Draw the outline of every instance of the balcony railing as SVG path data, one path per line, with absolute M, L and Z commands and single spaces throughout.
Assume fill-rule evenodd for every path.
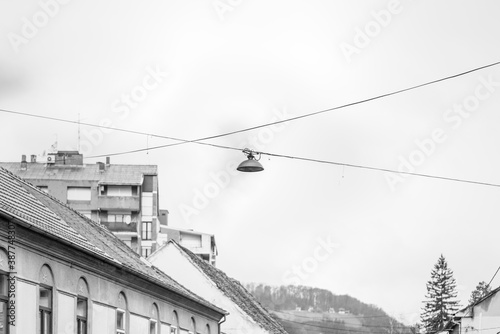
M 123 222 L 115 222 L 101 221 L 101 223 L 107 227 L 111 232 L 137 232 L 137 223 L 133 222 L 129 224 L 127 224 Z
M 122 209 L 132 211 L 140 211 L 140 196 L 98 196 L 98 207 L 102 210 Z

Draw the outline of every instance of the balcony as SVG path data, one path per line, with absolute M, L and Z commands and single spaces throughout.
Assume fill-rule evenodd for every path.
M 117 210 L 140 211 L 140 196 L 98 196 L 98 207 L 102 210 Z
M 137 223 L 133 222 L 129 224 L 128 224 L 121 222 L 113 222 L 101 221 L 101 223 L 107 227 L 111 232 L 132 232 L 137 233 Z

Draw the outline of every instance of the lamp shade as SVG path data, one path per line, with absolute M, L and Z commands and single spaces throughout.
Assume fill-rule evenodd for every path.
M 265 169 L 263 167 L 257 160 L 253 159 L 253 156 L 249 156 L 248 159 L 239 164 L 237 168 L 238 171 L 245 172 L 257 172 L 262 171 Z

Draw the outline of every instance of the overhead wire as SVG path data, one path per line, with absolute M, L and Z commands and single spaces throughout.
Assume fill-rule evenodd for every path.
M 335 107 L 322 110 L 286 119 L 215 135 L 190 140 L 174 137 L 155 134 L 89 123 L 47 116 L 15 111 L 0 108 L 0 112 L 15 114 L 24 116 L 35 117 L 50 120 L 89 126 L 124 132 L 178 141 L 177 143 L 173 143 L 114 153 L 90 156 L 86 158 L 95 158 L 135 153 L 169 147 L 189 143 L 191 143 L 225 149 L 236 150 L 240 151 L 243 149 L 234 147 L 203 142 L 203 141 L 236 134 L 278 124 L 292 121 L 360 104 L 394 95 L 461 76 L 500 64 L 500 61 L 445 77 L 402 89 Z M 500 184 L 447 177 L 419 173 L 407 172 L 377 167 L 344 163 L 310 158 L 279 154 L 267 152 L 257 152 L 263 155 L 327 164 L 379 171 L 391 173 L 415 176 L 452 181 L 487 186 L 500 187 Z
M 299 315 L 287 312 L 273 311 L 274 313 L 278 313 L 290 315 L 296 317 L 307 319 L 314 321 L 321 321 L 334 323 L 336 321 L 344 321 L 344 319 L 361 319 L 374 318 L 369 316 L 367 317 L 343 317 L 337 318 L 333 319 L 335 320 L 329 319 L 325 321 L 325 319 L 303 315 Z M 396 328 L 407 328 L 410 326 L 390 326 L 392 325 L 382 326 L 368 325 L 361 324 L 361 325 L 356 327 L 363 328 L 389 328 L 387 327 Z M 392 318 L 393 317 L 387 316 L 373 316 L 376 317 Z M 346 325 L 349 326 L 351 325 Z
M 149 148 L 140 149 L 102 155 L 89 157 L 86 158 L 94 158 L 108 156 L 120 155 L 162 148 L 190 143 L 194 143 L 228 149 L 233 149 L 242 150 L 237 148 L 219 145 L 204 143 L 199 143 L 202 141 L 228 136 L 270 126 L 293 121 L 353 106 L 369 102 L 416 89 L 469 74 L 478 71 L 495 66 L 500 64 L 500 60 L 492 63 L 444 77 L 387 93 L 349 103 L 338 106 L 285 119 L 245 128 L 215 135 L 208 136 L 190 140 L 179 138 L 124 129 L 101 125 L 46 116 L 13 111 L 4 109 L 0 109 L 1 112 L 16 114 L 20 115 L 36 117 L 58 121 L 95 127 L 118 131 L 126 132 L 173 140 L 180 142 L 165 145 L 161 145 Z

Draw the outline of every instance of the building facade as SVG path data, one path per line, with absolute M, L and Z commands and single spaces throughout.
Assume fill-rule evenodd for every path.
M 152 264 L 195 293 L 209 301 L 228 311 L 227 319 L 221 325 L 221 332 L 228 334 L 287 334 L 286 330 L 277 321 L 237 280 L 229 277 L 222 271 L 203 260 L 196 254 L 174 241 L 169 241 L 152 254 L 148 259 Z
M 500 287 L 495 289 L 485 296 L 474 303 L 461 310 L 454 316 L 454 320 L 450 322 L 444 332 L 447 332 L 453 334 L 474 334 L 478 333 L 483 334 L 497 334 L 500 330 Z
M 208 263 L 214 266 L 216 265 L 216 258 L 218 253 L 215 241 L 215 236 L 211 234 L 190 230 L 161 225 L 160 227 L 162 235 L 166 235 L 167 241 L 173 240 L 189 250 Z
M 196 295 L 153 266 L 124 244 L 106 228 L 69 207 L 68 205 L 47 194 L 4 169 L 0 167 L 0 334 L 24 334 L 28 333 L 49 334 L 209 334 L 220 333 L 220 322 L 224 321 L 227 312 Z
M 133 250 L 145 257 L 152 253 L 158 247 L 158 237 L 160 232 L 159 213 L 159 194 L 157 166 L 153 165 L 112 165 L 107 157 L 106 163 L 84 164 L 82 155 L 75 151 L 60 151 L 49 155 L 45 162 L 36 162 L 36 156 L 32 155 L 29 163 L 24 155 L 20 162 L 14 162 L 0 163 L 1 166 L 24 179 L 78 211 L 89 218 L 104 225 Z

